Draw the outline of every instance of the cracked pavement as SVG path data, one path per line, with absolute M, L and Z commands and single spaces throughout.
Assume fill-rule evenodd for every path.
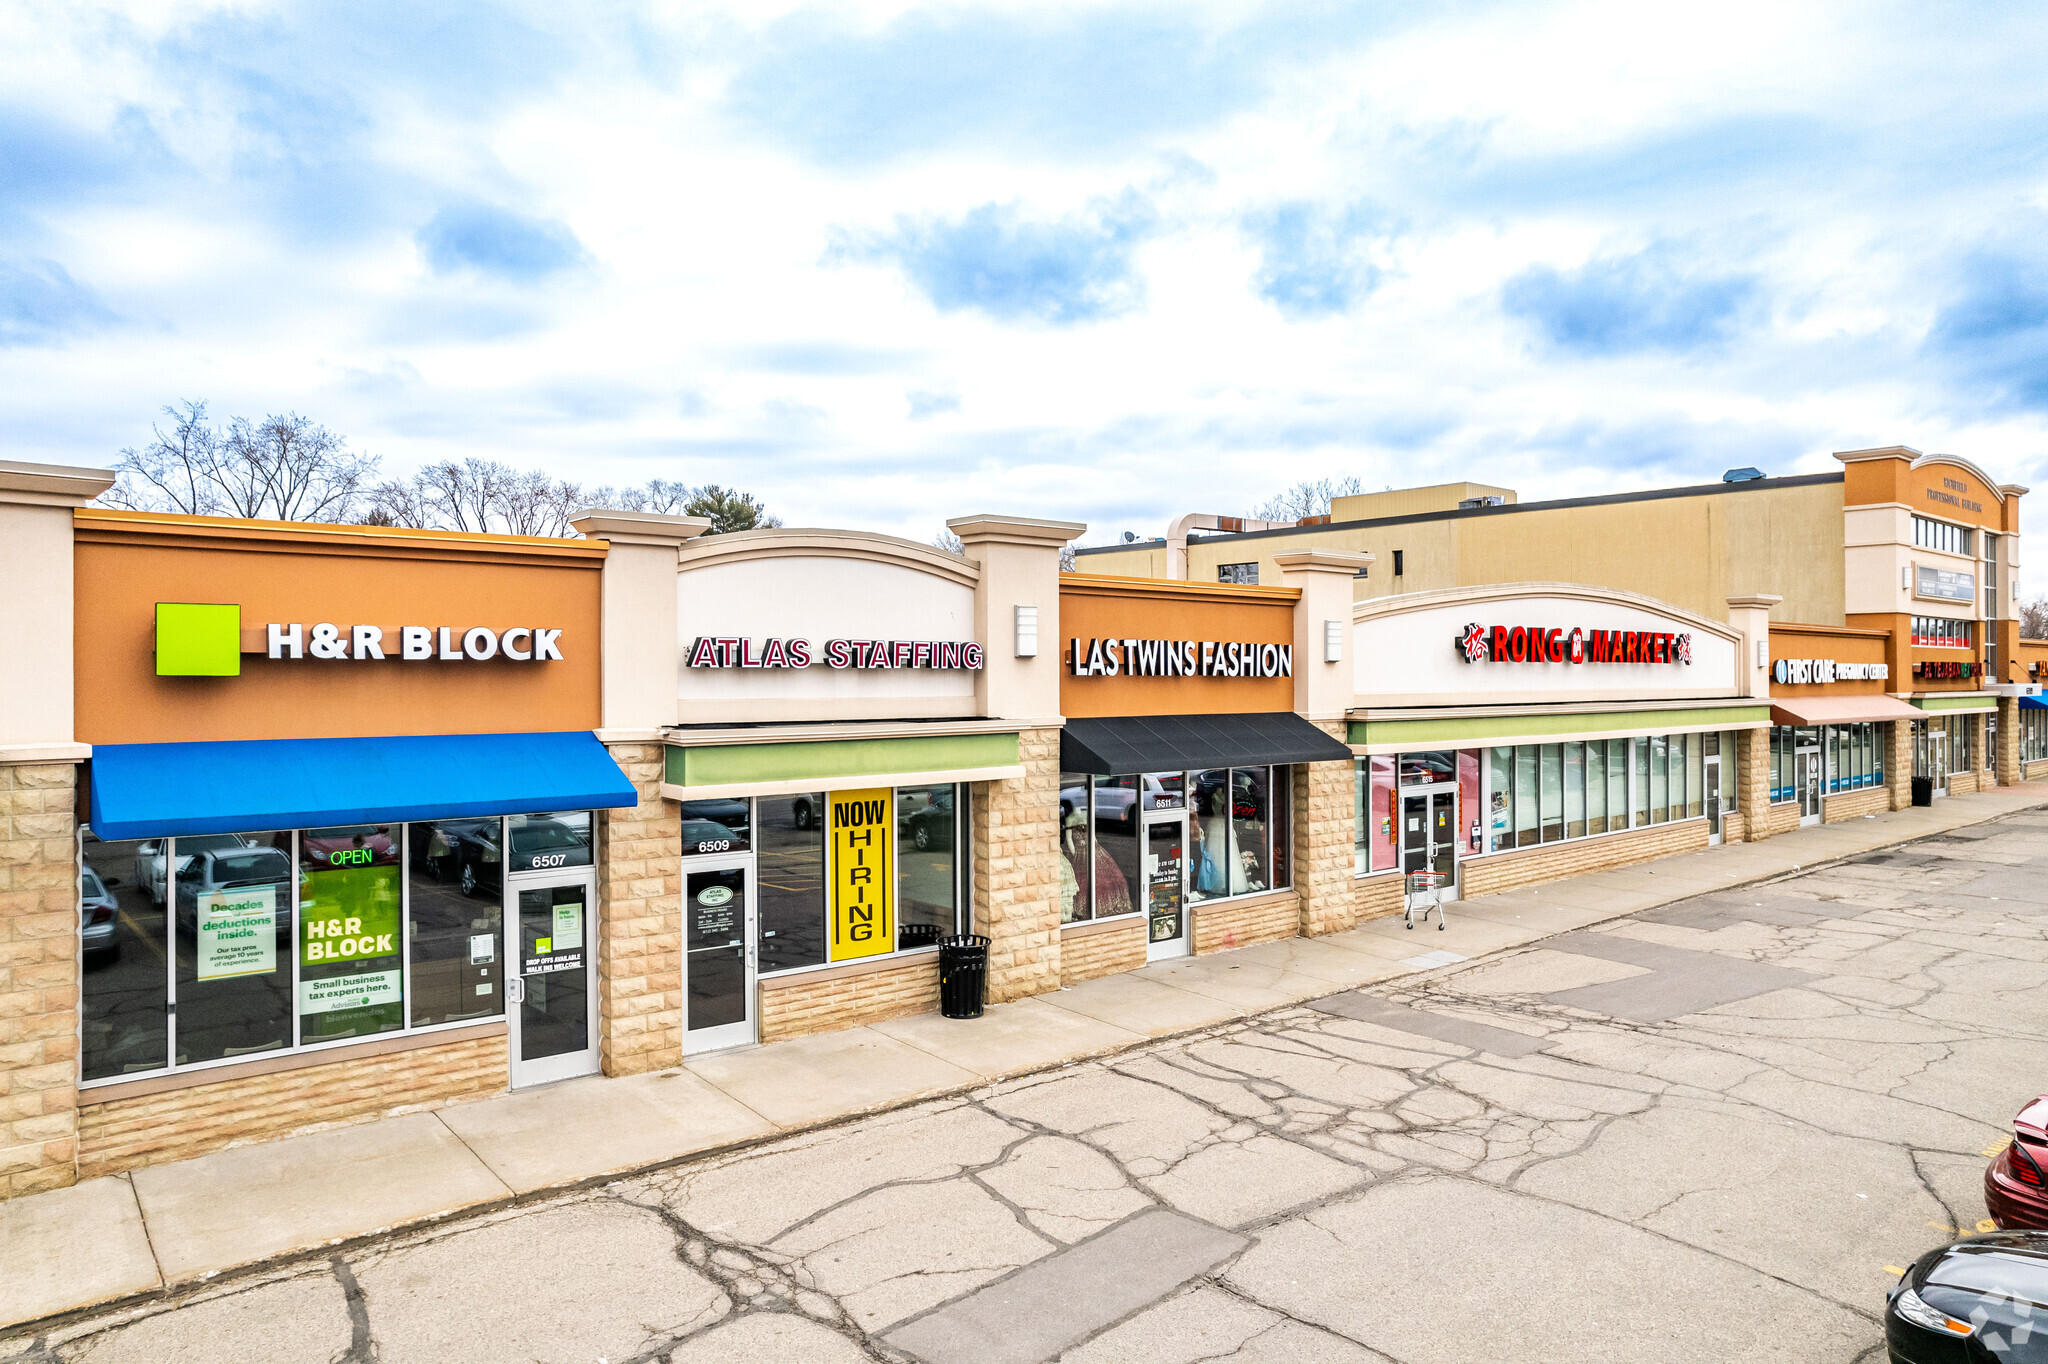
M 1699 897 L 1368 991 L 1369 1007 L 1324 1000 L 943 1099 L 435 1227 L 87 1318 L 31 1338 L 0 1339 L 0 1360 L 63 1364 L 200 1361 L 666 1361 L 793 1361 L 1058 1359 L 1063 1364 L 1307 1361 L 1881 1359 L 1885 1268 L 1979 1225 L 1981 1171 L 2019 1105 L 2048 1085 L 2048 812 L 2026 812 L 1768 883 Z

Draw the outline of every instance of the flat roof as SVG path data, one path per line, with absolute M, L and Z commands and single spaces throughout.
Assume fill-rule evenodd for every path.
M 1264 531 L 1191 537 L 1190 544 L 1223 541 L 1240 541 L 1321 533 L 1337 529 L 1360 529 L 1403 525 L 1466 517 L 1504 516 L 1544 510 L 1565 509 L 1645 501 L 1843 483 L 1846 477 L 1841 471 L 1732 482 L 1723 482 L 1565 499 L 1453 509 L 1391 517 L 1332 522 Z M 1076 556 L 1130 550 L 1166 544 L 1163 536 L 1108 545 L 1077 548 Z

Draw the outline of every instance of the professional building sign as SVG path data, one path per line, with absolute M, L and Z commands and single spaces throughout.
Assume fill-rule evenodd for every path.
M 1267 678 L 1292 677 L 1292 645 L 1203 640 L 1084 638 L 1071 638 L 1066 660 L 1072 676 Z
M 1692 634 L 1686 633 L 1534 626 L 1505 626 L 1468 623 L 1452 641 L 1460 656 L 1469 664 L 1488 663 L 1635 664 L 1692 664 Z
M 1980 675 L 1974 661 L 1926 661 L 1913 664 L 1913 678 L 1928 680 L 1966 680 Z
M 713 669 L 808 669 L 819 663 L 832 670 L 910 670 L 975 671 L 986 663 L 983 645 L 973 641 L 828 639 L 820 646 L 805 638 L 767 637 L 757 644 L 752 638 L 699 636 L 688 650 L 687 667 Z
M 885 787 L 829 793 L 828 818 L 832 887 L 828 950 L 832 962 L 889 953 L 895 944 L 892 904 L 894 888 L 893 852 L 894 848 L 893 789 Z
M 1851 663 L 1828 659 L 1777 659 L 1772 666 L 1773 682 L 1782 685 L 1818 685 L 1844 681 L 1887 680 L 1889 676 L 1888 663 Z
M 1916 595 L 1920 597 L 1974 603 L 1976 591 L 1976 579 L 1973 573 L 1955 571 L 1916 564 Z
M 395 959 L 399 951 L 400 915 L 396 897 L 384 899 L 363 894 L 344 907 L 301 905 L 300 955 L 301 959 L 300 1012 L 306 1016 L 381 1005 L 397 1005 L 403 1000 L 401 969 L 358 971 L 335 974 L 332 969 L 381 958 Z
M 378 660 L 459 662 L 504 659 L 518 664 L 562 661 L 561 628 L 514 626 L 509 628 L 409 625 L 390 631 L 380 625 L 270 622 L 264 626 L 264 653 L 272 660 Z M 237 604 L 156 603 L 154 636 L 155 672 L 157 676 L 239 676 L 241 672 L 241 607 Z
M 389 657 L 404 661 L 484 661 L 500 657 L 515 662 L 561 661 L 560 629 L 516 626 L 497 631 L 488 627 L 402 626 L 395 641 L 388 641 L 382 626 L 313 624 L 308 632 L 302 624 L 266 624 L 266 657 L 273 659 L 382 660 Z

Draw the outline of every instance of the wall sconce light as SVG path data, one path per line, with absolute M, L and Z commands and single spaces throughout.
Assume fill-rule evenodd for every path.
M 1324 658 L 1326 663 L 1336 663 L 1342 660 L 1342 621 L 1335 619 L 1325 619 L 1324 624 Z
M 1021 658 L 1030 658 L 1038 656 L 1038 608 L 1034 605 L 1016 605 L 1014 609 L 1014 656 Z

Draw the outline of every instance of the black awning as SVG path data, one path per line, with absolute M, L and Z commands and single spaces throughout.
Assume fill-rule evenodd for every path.
M 1069 718 L 1061 734 L 1061 764 L 1064 771 L 1105 775 L 1323 761 L 1351 761 L 1352 749 L 1293 712 L 1088 718 Z

